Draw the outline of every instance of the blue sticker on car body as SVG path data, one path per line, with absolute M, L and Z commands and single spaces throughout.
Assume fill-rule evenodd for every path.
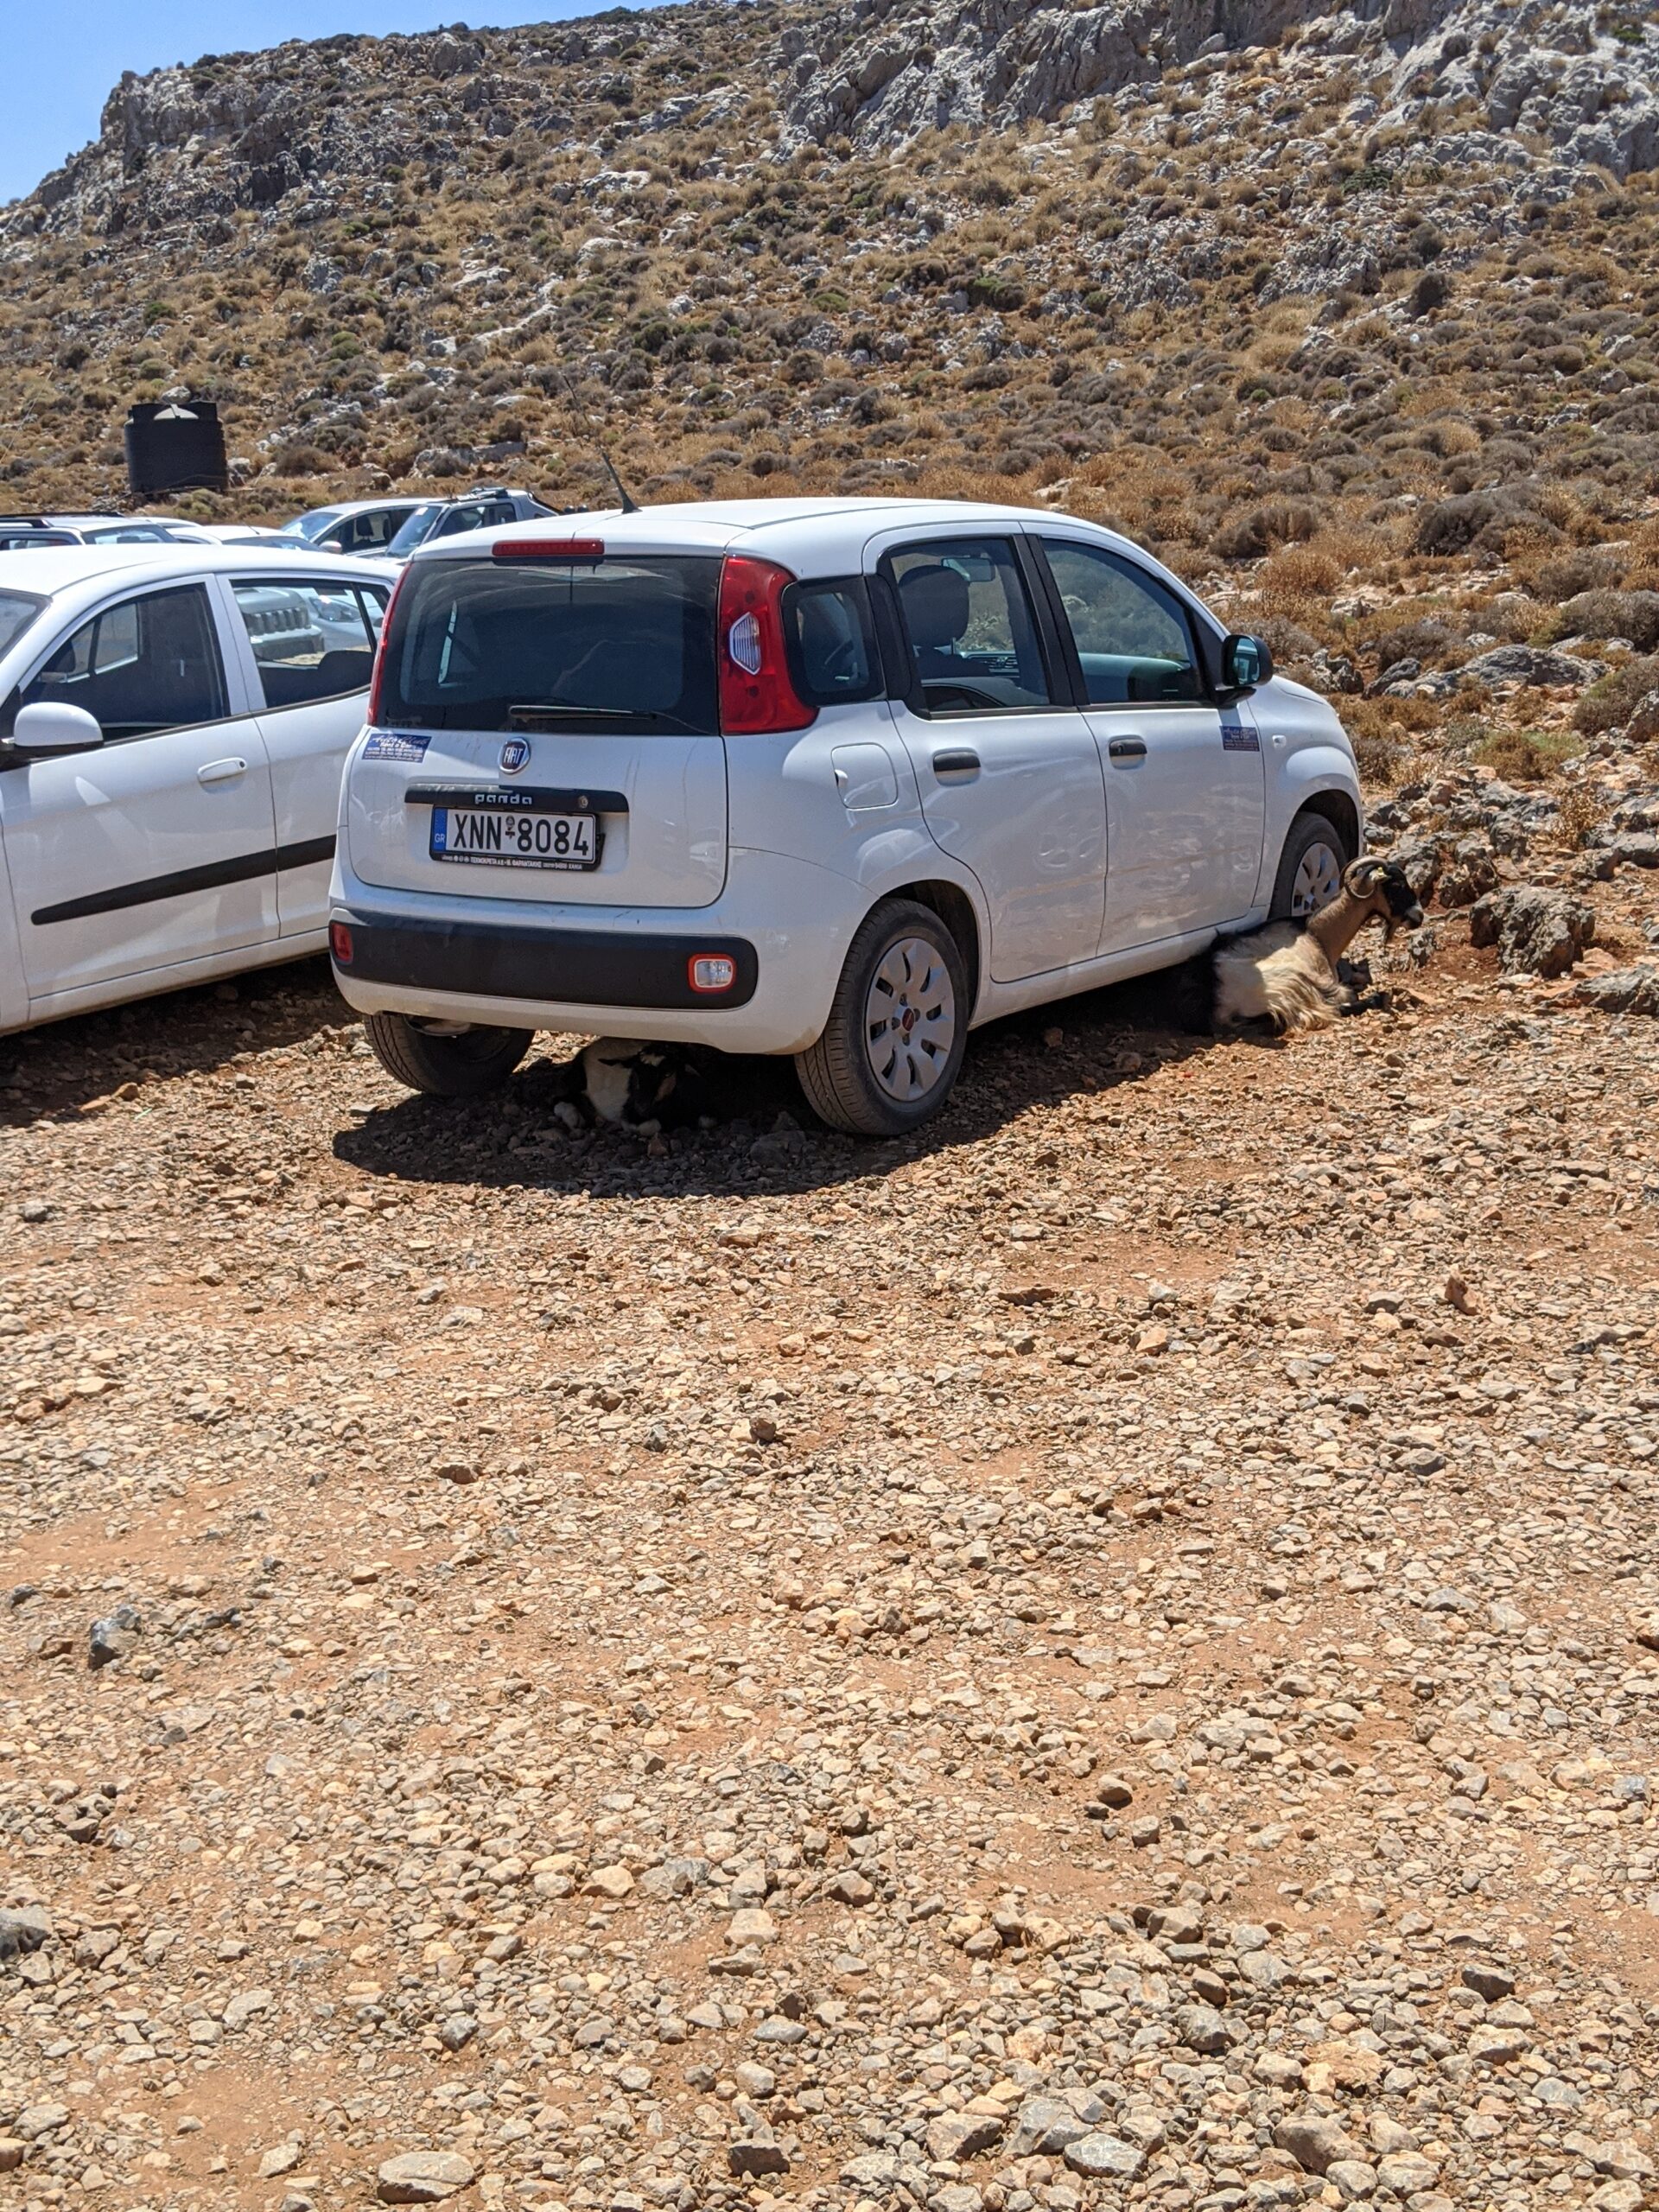
M 1223 748 L 1229 751 L 1256 753 L 1260 751 L 1259 735 L 1254 728 L 1237 722 L 1222 721 L 1221 734 Z
M 377 731 L 371 734 L 364 748 L 363 758 L 418 763 L 423 761 L 430 741 L 430 735 Z

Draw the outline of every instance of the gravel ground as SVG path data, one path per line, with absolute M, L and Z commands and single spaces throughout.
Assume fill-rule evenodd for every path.
M 1655 1025 L 1585 1010 L 1448 941 L 1402 1010 L 1272 1050 L 1171 1036 L 1132 994 L 1104 995 L 981 1036 L 953 1109 L 922 1139 L 877 1147 L 801 1130 L 784 1071 L 759 1069 L 746 1121 L 652 1146 L 563 1132 L 529 1065 L 499 1103 L 456 1109 L 399 1095 L 313 967 L 42 1032 L 0 1049 L 6 1242 L 0 1275 L 0 2165 L 22 2205 L 335 2207 L 385 2201 L 691 2211 L 743 2202 L 994 2212 L 1113 2205 L 1637 2206 L 1648 2201 L 1659 2088 L 1656 1281 Z

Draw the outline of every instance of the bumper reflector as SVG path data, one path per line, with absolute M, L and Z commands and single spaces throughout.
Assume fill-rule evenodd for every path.
M 697 954 L 689 957 L 687 971 L 690 988 L 699 994 L 721 994 L 731 989 L 737 978 L 737 965 L 734 958 L 725 954 Z
M 350 967 L 353 958 L 353 945 L 351 928 L 346 923 L 334 921 L 330 924 L 329 937 L 331 955 L 334 963 L 342 967 Z

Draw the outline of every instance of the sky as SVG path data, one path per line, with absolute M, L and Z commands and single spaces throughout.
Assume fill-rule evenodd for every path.
M 160 7 L 140 7 L 124 0 L 4 0 L 0 14 L 0 205 L 26 194 L 72 153 L 97 136 L 102 104 L 124 69 L 143 72 L 213 54 L 257 49 L 295 38 L 318 38 L 341 32 L 388 33 L 432 29 L 459 18 L 442 15 L 442 0 L 409 5 L 409 0 L 168 0 Z M 481 15 L 465 18 L 477 28 L 569 20 L 601 11 L 605 0 L 477 0 Z

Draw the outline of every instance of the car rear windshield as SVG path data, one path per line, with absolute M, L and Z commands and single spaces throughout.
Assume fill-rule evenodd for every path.
M 584 566 L 517 560 L 431 561 L 415 563 L 397 598 L 381 678 L 378 718 L 385 724 L 493 731 L 572 728 L 717 733 L 719 728 L 715 632 L 721 563 L 710 557 L 616 557 Z

